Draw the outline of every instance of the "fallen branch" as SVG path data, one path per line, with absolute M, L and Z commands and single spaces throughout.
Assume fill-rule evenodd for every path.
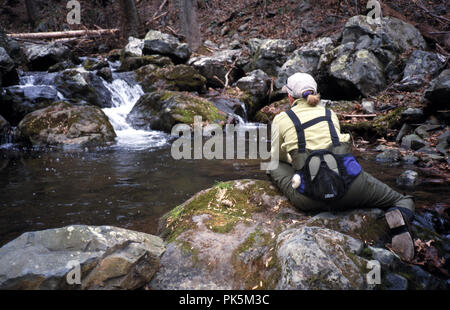
M 415 3 L 418 7 L 431 16 L 439 20 L 446 21 L 444 22 L 450 23 L 450 20 L 444 17 L 440 16 L 437 15 L 431 12 L 423 6 L 424 5 L 417 0 L 414 0 L 413 3 Z
M 368 118 L 366 117 L 372 118 L 377 116 L 377 114 L 354 114 L 356 115 L 349 114 L 345 114 L 335 113 L 342 116 L 346 118 L 354 118 L 352 117 L 361 118 Z
M 103 29 L 101 30 L 76 30 L 72 31 L 52 32 L 27 33 L 17 33 L 7 34 L 7 36 L 16 39 L 55 39 L 68 38 L 88 36 L 99 36 L 107 34 L 114 34 L 120 30 L 118 29 Z

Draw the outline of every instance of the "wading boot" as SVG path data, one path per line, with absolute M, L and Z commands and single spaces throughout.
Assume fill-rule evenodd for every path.
M 414 257 L 415 253 L 413 238 L 409 228 L 410 223 L 413 217 L 413 213 L 408 209 L 396 207 L 390 209 L 385 213 L 385 217 L 391 232 L 393 236 L 392 239 L 392 248 L 396 254 L 400 256 L 400 258 L 406 261 L 412 261 Z

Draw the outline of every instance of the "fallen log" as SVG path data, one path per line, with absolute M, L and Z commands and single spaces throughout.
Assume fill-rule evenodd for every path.
M 7 34 L 7 36 L 12 38 L 19 39 L 55 39 L 70 38 L 86 36 L 99 36 L 107 34 L 114 34 L 120 30 L 118 29 L 102 29 L 98 30 L 75 30 L 71 31 L 51 32 L 27 33 L 17 33 Z
M 354 118 L 352 117 L 359 118 L 373 118 L 377 116 L 377 114 L 348 114 L 336 113 L 337 115 L 341 115 L 342 117 L 349 118 Z

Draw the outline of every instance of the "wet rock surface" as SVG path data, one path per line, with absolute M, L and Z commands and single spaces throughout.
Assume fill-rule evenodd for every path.
M 16 135 L 16 140 L 37 145 L 45 146 L 47 145 L 71 147 L 105 145 L 110 144 L 114 141 L 116 134 L 108 119 L 102 110 L 97 107 L 91 106 L 81 106 L 73 105 L 64 102 L 60 102 L 43 109 L 37 110 L 26 115 L 22 121 L 18 124 L 18 131 Z
M 270 182 L 258 180 L 237 180 L 221 183 L 199 193 L 164 216 L 160 224 L 161 237 L 167 242 L 167 249 L 161 259 L 161 268 L 148 286 L 152 289 L 300 289 L 399 289 L 443 286 L 443 282 L 422 269 L 418 270 L 403 262 L 394 254 L 383 247 L 389 240 L 389 234 L 383 211 L 378 209 L 341 212 L 324 212 L 314 216 L 298 212 L 273 186 Z M 375 259 L 382 265 L 383 284 L 379 286 L 367 283 L 368 262 Z M 430 280 L 425 283 L 422 278 Z
M 67 60 L 73 57 L 72 53 L 68 47 L 59 43 L 39 44 L 29 43 L 24 44 L 24 52 L 27 58 L 27 65 L 31 70 L 36 71 L 45 71 L 51 66 L 62 61 Z
M 194 116 L 202 116 L 202 121 L 212 123 L 218 123 L 226 121 L 226 114 L 221 112 L 209 101 L 200 97 L 180 92 L 170 91 L 158 91 L 146 94 L 141 97 L 127 117 L 127 119 L 133 127 L 140 129 L 151 129 L 171 132 L 173 126 L 178 123 L 189 124 L 194 124 Z
M 141 68 L 136 71 L 136 78 L 145 92 L 150 92 L 163 89 L 179 91 L 192 91 L 205 92 L 205 86 L 206 78 L 201 75 L 191 66 L 181 64 L 174 66 L 167 66 L 160 68 L 152 67 L 146 66 L 148 67 Z
M 165 249 L 163 241 L 158 237 L 147 234 L 109 226 L 92 226 L 77 225 L 61 228 L 25 233 L 19 237 L 0 248 L 0 289 L 45 289 L 137 289 L 145 285 L 152 277 L 159 266 L 159 259 Z M 80 284 L 66 282 L 68 277 L 75 281 L 70 274 L 79 265 L 80 277 Z
M 182 43 L 175 37 L 171 35 L 159 32 L 160 31 L 150 30 L 146 35 L 144 39 L 144 46 L 142 50 L 144 55 L 156 54 L 170 56 L 175 62 L 184 62 L 188 60 L 191 54 L 191 51 L 186 43 Z
M 4 88 L 0 96 L 2 103 L 0 106 L 0 113 L 6 117 L 13 125 L 17 125 L 25 116 L 27 114 L 39 109 L 46 107 L 62 98 L 59 97 L 56 89 L 49 85 L 35 86 L 31 85 L 29 86 L 13 86 Z

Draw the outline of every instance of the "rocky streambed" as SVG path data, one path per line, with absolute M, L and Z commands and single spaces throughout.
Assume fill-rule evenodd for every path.
M 47 289 L 359 289 L 449 289 L 450 228 L 448 185 L 449 130 L 448 125 L 449 71 L 446 57 L 430 50 L 419 31 L 412 26 L 392 17 L 385 17 L 379 25 L 368 24 L 362 15 L 349 19 L 339 36 L 321 38 L 299 47 L 289 40 L 252 38 L 220 48 L 208 40 L 196 54 L 176 37 L 150 30 L 144 38 L 131 38 L 123 49 L 92 57 L 78 57 L 65 45 L 58 43 L 17 42 L 0 33 L 0 183 L 0 225 L 3 246 L 0 250 L 0 288 Z M 193 124 L 195 115 L 201 116 L 205 125 L 245 124 L 250 121 L 268 125 L 275 115 L 289 106 L 279 90 L 289 75 L 298 71 L 309 72 L 317 78 L 323 99 L 321 103 L 335 110 L 341 119 L 342 130 L 353 134 L 355 150 L 365 169 L 390 185 L 417 196 L 418 214 L 413 224 L 417 254 L 414 262 L 403 262 L 389 250 L 390 237 L 383 220 L 383 210 L 357 210 L 345 213 L 306 214 L 299 212 L 273 187 L 259 167 L 259 161 L 245 160 L 216 161 L 174 160 L 170 155 L 171 129 L 174 124 Z M 369 284 L 367 277 L 373 259 L 381 264 L 381 284 Z M 79 266 L 81 284 L 69 284 L 66 276 Z

